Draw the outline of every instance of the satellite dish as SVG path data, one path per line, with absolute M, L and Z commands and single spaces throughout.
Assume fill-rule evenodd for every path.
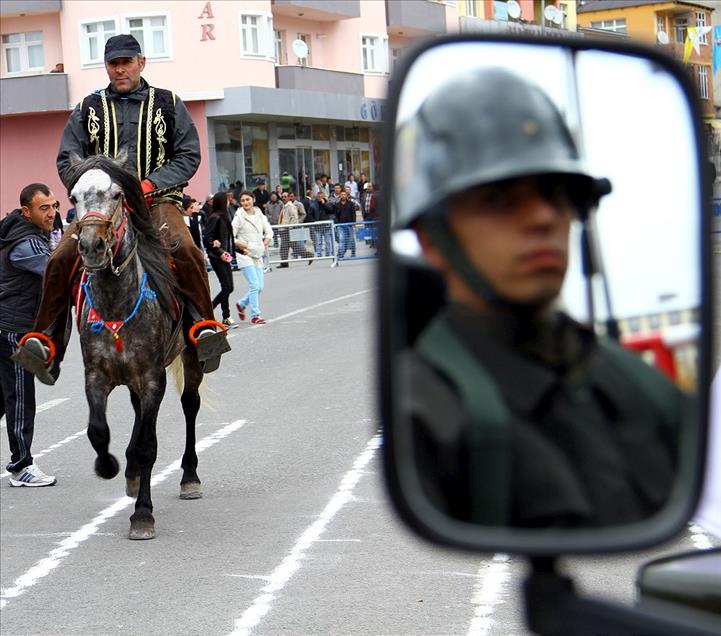
M 657 39 L 659 43 L 664 44 L 668 44 L 669 42 L 669 38 L 668 34 L 664 31 L 658 31 L 657 34 Z
M 508 0 L 507 5 L 507 12 L 510 17 L 514 19 L 518 19 L 521 14 L 521 8 L 519 4 L 516 0 Z
M 546 5 L 544 12 L 544 18 L 550 22 L 555 22 L 557 14 L 559 13 L 558 9 L 553 5 Z
M 552 20 L 556 25 L 561 25 L 563 21 L 564 17 L 564 15 L 563 11 L 559 10 L 557 10 Z
M 298 59 L 303 59 L 307 58 L 309 51 L 307 44 L 301 39 L 297 39 L 292 42 L 291 48 Z

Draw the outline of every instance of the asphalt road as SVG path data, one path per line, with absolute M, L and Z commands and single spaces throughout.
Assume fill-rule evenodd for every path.
M 197 501 L 178 500 L 183 433 L 182 416 L 176 390 L 169 388 L 158 421 L 159 447 L 153 491 L 157 535 L 154 541 L 132 542 L 126 538 L 133 501 L 124 496 L 124 479 L 103 481 L 93 474 L 94 453 L 85 435 L 87 413 L 77 335 L 73 340 L 57 386 L 38 386 L 39 411 L 33 447 L 39 466 L 59 479 L 52 489 L 9 488 L 6 475 L 0 479 L 0 579 L 3 603 L 0 632 L 9 635 L 94 635 L 349 634 L 469 634 L 506 636 L 526 633 L 516 593 L 527 568 L 522 558 L 448 552 L 418 541 L 401 526 L 390 507 L 380 475 L 378 421 L 374 400 L 374 332 L 377 315 L 373 291 L 373 261 L 357 261 L 332 269 L 325 263 L 299 264 L 268 274 L 261 303 L 268 325 L 251 328 L 246 322 L 232 332 L 232 352 L 225 357 L 219 371 L 207 377 L 207 396 L 198 421 L 199 471 L 205 496 Z M 582 589 L 631 603 L 635 569 L 642 560 L 663 552 L 709 545 L 704 533 L 687 531 L 678 539 L 649 553 L 567 560 L 565 566 L 578 577 Z M 122 387 L 112 394 L 108 411 L 114 452 L 122 459 L 132 420 L 128 394 Z M 5 430 L 1 433 L 0 457 L 3 467 L 9 458 Z M 244 293 L 245 281 L 235 273 L 236 290 Z

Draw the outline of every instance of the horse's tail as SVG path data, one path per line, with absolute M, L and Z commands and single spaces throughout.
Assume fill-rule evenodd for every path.
M 182 395 L 184 388 L 184 367 L 181 355 L 177 355 L 167 368 L 167 371 L 170 375 L 177 391 L 178 395 Z M 204 378 L 203 378 L 198 388 L 201 404 L 207 406 L 210 401 L 208 395 L 208 388 Z

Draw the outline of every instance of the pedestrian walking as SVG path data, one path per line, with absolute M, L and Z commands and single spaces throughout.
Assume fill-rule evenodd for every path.
M 240 252 L 236 258 L 241 272 L 248 283 L 249 288 L 247 293 L 237 302 L 236 306 L 240 320 L 244 321 L 246 317 L 246 309 L 250 308 L 250 324 L 265 324 L 259 305 L 259 295 L 264 287 L 264 272 L 263 257 L 266 249 L 273 237 L 273 231 L 266 217 L 256 205 L 253 193 L 244 190 L 240 195 L 240 208 L 236 213 L 232 223 L 233 236 L 236 250 Z
M 0 222 L 0 417 L 5 414 L 11 456 L 6 468 L 10 473 L 9 482 L 11 486 L 41 487 L 56 484 L 56 477 L 46 474 L 34 463 L 31 451 L 36 410 L 35 395 L 35 377 L 12 358 L 23 335 L 31 331 L 41 296 L 43 276 L 50 253 L 48 234 L 52 229 L 59 202 L 45 184 L 35 183 L 25 186 L 20 195 L 20 207 Z
M 204 243 L 207 250 L 212 269 L 216 274 L 222 288 L 212 301 L 213 308 L 221 306 L 223 324 L 229 327 L 236 325 L 230 314 L 229 298 L 233 290 L 233 283 L 231 262 L 235 251 L 232 238 L 233 234 L 232 227 L 227 215 L 228 197 L 226 192 L 220 191 L 213 196 L 212 211 L 207 221 L 206 230 L 203 237 Z

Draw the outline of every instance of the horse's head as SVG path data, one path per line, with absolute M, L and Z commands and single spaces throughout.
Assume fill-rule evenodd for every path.
M 119 174 L 120 164 L 104 157 L 70 163 L 81 173 L 70 190 L 71 200 L 75 206 L 78 223 L 78 248 L 85 267 L 89 270 L 97 270 L 105 268 L 112 260 L 113 255 L 117 252 L 126 227 L 125 200 L 123 189 L 116 179 L 111 176 Z

